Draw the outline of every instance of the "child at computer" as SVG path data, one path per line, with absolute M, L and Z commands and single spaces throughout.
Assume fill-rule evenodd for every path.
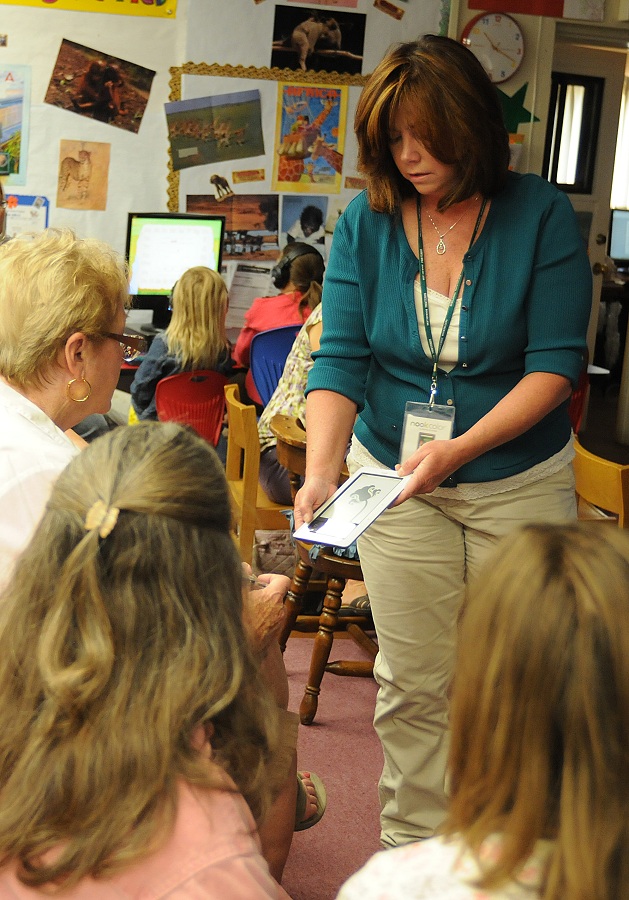
M 172 291 L 172 318 L 165 332 L 155 336 L 148 352 L 139 367 L 130 388 L 132 407 L 130 422 L 141 420 L 156 420 L 155 392 L 157 384 L 161 379 L 184 371 L 209 370 L 217 371 L 229 377 L 234 374 L 234 364 L 225 331 L 228 297 L 226 285 L 220 274 L 206 267 L 197 266 L 189 269 L 179 278 Z
M 294 743 L 287 718 L 296 716 L 281 709 L 261 673 L 282 622 L 282 599 L 289 580 L 281 576 L 261 576 L 268 587 L 243 593 L 242 568 L 230 531 L 231 512 L 224 472 L 214 450 L 192 431 L 172 423 L 143 423 L 116 429 L 91 444 L 58 477 L 42 520 L 0 602 L 0 896 L 40 896 L 62 889 L 64 898 L 191 896 L 214 898 L 286 898 L 263 858 L 254 820 L 277 827 L 268 810 L 290 780 Z M 296 807 L 294 799 L 288 820 L 292 836 Z
M 441 836 L 378 854 L 340 890 L 339 900 L 389 900 L 393 898 L 479 900 L 619 900 L 629 896 L 629 546 L 629 536 L 619 529 L 581 524 L 562 525 L 529 525 L 506 539 L 473 584 L 462 619 L 452 702 L 450 763 L 451 797 L 449 814 Z

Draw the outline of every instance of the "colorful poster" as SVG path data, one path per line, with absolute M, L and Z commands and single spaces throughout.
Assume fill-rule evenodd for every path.
M 347 105 L 347 87 L 336 87 L 280 83 L 278 87 L 278 103 L 272 189 L 278 191 L 309 193 L 340 193 Z
M 68 40 L 63 39 L 44 100 L 50 104 L 134 133 L 139 131 L 148 100 L 155 72 L 139 65 Z
M 16 65 L 5 69 L 0 69 L 0 175 L 8 176 L 7 185 L 26 184 L 26 161 L 28 157 L 28 144 L 31 71 L 29 66 Z
M 175 171 L 190 167 L 248 157 L 263 155 L 264 150 L 259 89 L 166 103 L 165 108 L 173 167 Z
M 77 11 L 131 15 L 156 18 L 161 17 L 176 18 L 177 0 L 124 0 L 0 0 L 0 4 L 15 6 L 37 7 L 43 9 L 57 9 Z

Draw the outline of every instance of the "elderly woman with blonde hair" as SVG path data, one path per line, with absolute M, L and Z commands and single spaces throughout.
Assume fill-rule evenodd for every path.
M 65 898 L 176 896 L 236 900 L 288 897 L 271 875 L 261 853 L 255 823 L 264 819 L 283 773 L 278 766 L 281 714 L 259 667 L 265 641 L 254 625 L 250 594 L 243 592 L 241 564 L 230 531 L 230 505 L 224 473 L 214 450 L 191 431 L 169 422 L 117 428 L 80 453 L 58 478 L 35 535 L 18 562 L 0 609 L 0 896 L 39 896 L 61 890 Z M 267 587 L 255 592 L 280 609 L 286 578 L 268 575 Z
M 379 854 L 341 889 L 338 900 L 390 900 L 394 898 L 450 900 L 620 900 L 629 896 L 629 539 L 621 530 L 574 523 L 570 525 L 529 525 L 505 539 L 472 586 L 463 616 L 452 703 L 451 796 L 449 813 L 442 836 Z
M 125 336 L 125 305 L 128 301 L 127 271 L 123 261 L 110 247 L 96 240 L 81 240 L 69 231 L 48 230 L 32 239 L 15 238 L 2 246 L 0 253 L 0 584 L 6 582 L 15 559 L 29 539 L 45 505 L 52 482 L 78 450 L 66 433 L 91 413 L 108 412 L 126 348 L 128 358 L 142 349 L 142 339 Z

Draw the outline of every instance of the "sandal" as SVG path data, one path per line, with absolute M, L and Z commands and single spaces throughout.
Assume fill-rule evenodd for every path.
M 323 816 L 327 805 L 327 796 L 325 788 L 321 780 L 316 774 L 311 772 L 307 777 L 305 773 L 297 773 L 298 790 L 296 804 L 295 824 L 294 831 L 300 831 L 305 830 L 313 826 L 319 822 Z M 309 777 L 316 791 L 317 805 L 317 811 L 305 820 L 302 820 L 306 808 L 308 797 L 302 778 Z
M 366 594 L 355 598 L 347 604 L 344 604 L 338 609 L 338 617 L 351 616 L 371 616 L 371 610 L 369 596 Z

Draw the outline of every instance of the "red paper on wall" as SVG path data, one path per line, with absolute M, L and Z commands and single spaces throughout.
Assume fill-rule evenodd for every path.
M 564 14 L 564 0 L 468 0 L 468 8 L 492 12 L 516 13 L 528 15 L 546 16 L 556 18 L 562 18 Z

